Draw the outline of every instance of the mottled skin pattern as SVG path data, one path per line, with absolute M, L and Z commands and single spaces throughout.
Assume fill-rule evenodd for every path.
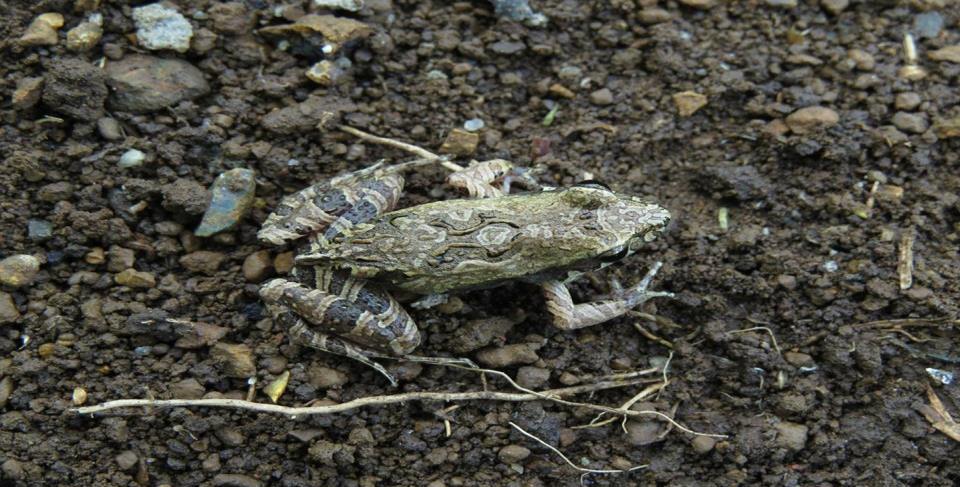
M 392 211 L 403 189 L 399 166 L 364 170 L 315 185 L 284 199 L 259 232 L 260 240 L 275 244 L 310 237 L 309 251 L 299 255 L 291 280 L 275 279 L 262 286 L 261 293 L 275 319 L 286 325 L 294 338 L 311 346 L 351 357 L 375 368 L 394 382 L 392 377 L 369 357 L 400 356 L 427 361 L 457 360 L 410 356 L 421 340 L 414 321 L 387 290 L 395 289 L 422 295 L 434 295 L 496 286 L 516 279 L 540 284 L 555 325 L 566 330 L 593 325 L 617 317 L 651 297 L 670 295 L 646 290 L 660 263 L 636 286 L 623 290 L 606 300 L 574 304 L 565 284 L 586 271 L 595 270 L 626 257 L 659 235 L 670 219 L 669 213 L 658 205 L 614 192 L 598 183 L 506 196 L 493 183 L 507 177 L 512 167 L 504 160 L 482 162 L 450 176 L 447 181 L 478 199 L 440 201 Z

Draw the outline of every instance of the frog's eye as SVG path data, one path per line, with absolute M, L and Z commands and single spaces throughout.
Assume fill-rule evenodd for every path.
M 602 182 L 595 180 L 586 180 L 575 184 L 575 186 L 580 187 L 584 187 L 596 189 L 601 189 L 609 191 L 612 191 L 610 187 L 606 184 Z
M 615 262 L 623 259 L 628 256 L 630 250 L 627 245 L 623 245 L 610 250 L 599 258 L 603 262 Z

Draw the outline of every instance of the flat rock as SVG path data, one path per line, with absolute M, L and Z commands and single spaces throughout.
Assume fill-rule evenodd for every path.
M 932 60 L 940 62 L 951 62 L 960 64 L 960 45 L 952 45 L 928 52 L 928 57 Z
M 26 47 L 41 46 L 55 46 L 58 42 L 58 31 L 64 24 L 64 17 L 58 13 L 53 12 L 42 14 L 36 17 L 27 28 L 24 33 L 19 39 L 19 44 Z
M 273 269 L 272 260 L 269 251 L 261 250 L 248 255 L 245 259 L 242 266 L 242 272 L 245 279 L 249 282 L 256 283 L 261 281 L 270 275 Z
M 351 112 L 356 110 L 356 105 L 352 102 L 341 97 L 320 97 L 312 96 L 300 103 L 275 110 L 266 114 L 261 120 L 261 125 L 269 131 L 282 134 L 290 134 L 312 130 L 320 126 L 330 126 L 338 123 L 342 114 Z
M 208 93 L 210 88 L 201 71 L 190 63 L 179 59 L 168 59 L 142 55 L 131 55 L 115 62 L 108 62 L 105 70 L 107 78 L 106 82 L 112 89 L 110 104 L 114 109 L 138 113 L 153 111 L 174 105 L 184 100 L 191 100 Z
M 134 288 L 152 288 L 156 286 L 156 280 L 153 274 L 148 272 L 137 271 L 134 269 L 127 269 L 113 276 L 117 284 Z

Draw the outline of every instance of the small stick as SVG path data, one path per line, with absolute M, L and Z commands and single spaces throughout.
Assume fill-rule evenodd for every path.
M 418 146 L 388 138 L 377 136 L 367 133 L 355 128 L 343 125 L 339 127 L 341 131 L 348 133 L 368 142 L 384 145 L 405 151 L 426 159 L 440 159 L 440 156 Z M 452 162 L 444 160 L 440 164 L 449 170 L 456 172 L 464 169 L 463 167 Z
M 915 239 L 915 235 L 912 228 L 903 233 L 900 243 L 898 264 L 899 286 L 901 290 L 909 289 L 912 285 L 913 281 L 914 259 L 913 250 L 913 246 Z
M 609 474 L 618 473 L 623 473 L 648 467 L 646 465 L 637 466 L 626 470 L 614 469 L 589 469 L 578 466 L 571 461 L 560 451 L 539 438 L 529 433 L 513 422 L 509 422 L 509 424 L 525 436 L 534 440 L 558 455 L 569 465 L 576 470 L 587 473 Z
M 854 324 L 849 326 L 857 328 L 875 328 L 898 327 L 907 327 L 911 326 L 928 327 L 944 325 L 949 325 L 953 326 L 960 325 L 960 319 L 945 317 L 939 318 L 909 318 L 882 320 Z

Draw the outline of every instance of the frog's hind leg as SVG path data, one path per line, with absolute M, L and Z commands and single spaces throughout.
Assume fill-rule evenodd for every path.
M 277 306 L 270 306 L 269 308 L 274 316 L 275 321 L 285 327 L 291 340 L 313 348 L 350 358 L 371 367 L 385 377 L 395 388 L 398 384 L 395 377 L 391 374 L 380 364 L 372 359 L 383 355 L 360 347 L 340 338 L 315 331 L 310 328 L 307 322 L 288 311 L 284 311 Z
M 616 292 L 614 298 L 579 304 L 574 304 L 568 289 L 562 281 L 552 280 L 544 282 L 542 286 L 547 303 L 547 309 L 553 316 L 553 324 L 559 328 L 567 330 L 582 328 L 598 324 L 623 315 L 628 311 L 648 300 L 657 297 L 672 297 L 673 293 L 652 291 L 648 290 L 653 278 L 663 264 L 657 261 L 637 286 Z
M 372 171 L 368 169 L 316 184 L 284 198 L 273 213 L 267 218 L 258 234 L 259 240 L 277 245 L 323 231 L 323 239 L 327 241 L 348 230 L 355 224 L 365 222 L 395 207 L 403 189 L 404 178 L 396 172 Z

